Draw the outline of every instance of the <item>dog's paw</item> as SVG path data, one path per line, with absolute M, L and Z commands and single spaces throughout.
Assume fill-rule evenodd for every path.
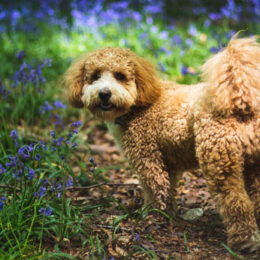
M 245 253 L 251 253 L 256 251 L 260 251 L 260 236 L 259 232 L 257 232 L 254 234 L 248 239 L 243 238 L 243 240 L 239 240 L 235 241 L 234 240 L 229 241 L 228 245 L 233 249 L 240 252 Z
M 244 243 L 241 247 L 241 251 L 247 251 L 251 253 L 257 251 L 259 251 L 260 249 L 260 235 L 258 231 L 256 234 L 255 232 L 255 234 L 251 236 L 250 240 Z

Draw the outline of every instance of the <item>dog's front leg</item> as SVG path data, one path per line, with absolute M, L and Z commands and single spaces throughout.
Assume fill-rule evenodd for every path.
M 146 140 L 144 137 L 137 140 L 137 136 L 133 135 L 132 134 L 131 138 L 124 138 L 124 152 L 127 158 L 138 173 L 139 179 L 141 185 L 144 190 L 144 194 L 145 204 L 153 203 L 154 206 L 162 210 L 166 211 L 169 215 L 173 216 L 175 214 L 174 199 L 171 195 L 171 190 L 170 177 L 165 164 L 161 153 L 155 142 L 152 140 Z

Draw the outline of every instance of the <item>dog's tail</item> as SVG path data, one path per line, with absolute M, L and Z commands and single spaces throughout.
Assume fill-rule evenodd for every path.
M 238 39 L 234 37 L 225 49 L 214 56 L 205 63 L 202 68 L 204 77 L 208 83 L 207 92 L 207 103 L 215 113 L 225 116 L 232 116 L 243 117 L 252 116 L 259 112 L 260 108 L 260 46 L 257 42 L 258 37 L 254 37 Z

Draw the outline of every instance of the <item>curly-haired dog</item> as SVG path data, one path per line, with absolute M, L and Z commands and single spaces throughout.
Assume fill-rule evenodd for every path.
M 141 184 L 144 190 L 145 203 L 155 202 L 156 206 L 173 215 L 176 209 L 175 196 L 175 188 L 179 173 L 185 170 L 200 166 L 204 173 L 207 184 L 212 196 L 215 200 L 227 230 L 228 244 L 234 248 L 250 247 L 254 249 L 260 245 L 257 222 L 260 224 L 260 120 L 259 112 L 260 106 L 260 48 L 254 37 L 242 39 L 232 39 L 227 48 L 216 55 L 204 64 L 203 69 L 206 81 L 200 84 L 188 86 L 166 81 L 159 79 L 153 66 L 147 61 L 127 49 L 109 47 L 95 51 L 82 57 L 71 65 L 66 74 L 66 83 L 70 89 L 70 103 L 76 107 L 85 107 L 99 118 L 106 121 L 110 132 L 125 155 L 138 173 Z

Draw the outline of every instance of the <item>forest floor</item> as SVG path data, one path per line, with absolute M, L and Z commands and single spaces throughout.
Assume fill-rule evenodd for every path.
M 204 214 L 194 220 L 184 220 L 179 217 L 174 220 L 170 220 L 161 213 L 153 209 L 142 210 L 143 198 L 142 190 L 138 183 L 137 176 L 135 172 L 121 155 L 112 138 L 100 125 L 96 124 L 91 131 L 85 138 L 90 145 L 97 166 L 108 169 L 104 174 L 108 180 L 109 185 L 100 184 L 77 191 L 73 191 L 69 194 L 76 203 L 93 205 L 93 209 L 86 213 L 92 215 L 86 222 L 92 235 L 96 235 L 101 242 L 108 259 L 181 259 L 185 260 L 214 259 L 224 260 L 239 259 L 260 259 L 260 255 L 254 254 L 243 255 L 236 254 L 225 247 L 227 237 L 223 224 L 215 209 L 215 205 L 209 194 L 204 180 L 200 171 L 190 172 L 185 172 L 179 184 L 177 196 L 178 206 L 178 216 L 182 216 L 191 209 L 199 209 Z M 81 259 L 93 259 L 99 249 L 97 245 L 94 251 L 88 245 L 83 249 L 77 246 L 77 242 L 70 241 L 68 253 Z M 80 158 L 84 158 L 84 147 L 76 154 Z

